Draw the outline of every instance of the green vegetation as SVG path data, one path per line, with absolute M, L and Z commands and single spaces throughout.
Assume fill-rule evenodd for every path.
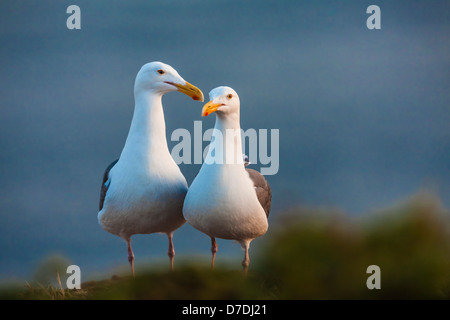
M 259 262 L 259 268 L 281 284 L 278 298 L 285 299 L 437 299 L 450 298 L 450 241 L 448 213 L 444 212 L 437 200 L 428 196 L 418 196 L 407 204 L 381 213 L 374 214 L 366 221 L 352 221 L 336 214 L 304 213 L 294 212 L 277 227 L 266 247 Z M 369 276 L 366 272 L 369 265 L 378 265 L 381 269 L 381 290 L 367 290 L 366 281 Z
M 245 279 L 239 268 L 233 270 L 223 269 L 210 270 L 209 264 L 180 264 L 174 272 L 152 269 L 140 274 L 135 278 L 115 276 L 111 279 L 82 283 L 82 290 L 63 290 L 59 284 L 54 285 L 28 284 L 20 289 L 3 290 L 0 297 L 6 299 L 446 299 L 450 298 L 450 228 L 449 213 L 442 209 L 439 201 L 432 196 L 419 195 L 407 203 L 381 212 L 371 214 L 359 219 L 352 219 L 340 213 L 301 209 L 282 214 L 273 213 L 270 231 L 253 251 L 249 275 Z M 369 276 L 366 272 L 368 265 L 378 265 L 381 269 L 381 290 L 369 290 L 365 283 Z

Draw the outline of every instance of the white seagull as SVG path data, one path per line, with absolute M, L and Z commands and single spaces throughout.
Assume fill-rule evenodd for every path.
M 159 62 L 152 62 L 144 65 L 137 74 L 134 87 L 135 107 L 131 125 L 125 145 L 118 160 L 110 164 L 105 171 L 101 188 L 98 218 L 99 224 L 107 231 L 124 239 L 128 246 L 128 259 L 134 276 L 134 256 L 131 246 L 131 235 L 138 234 L 165 233 L 168 237 L 169 243 L 168 255 L 170 259 L 170 266 L 173 270 L 173 261 L 175 253 L 173 243 L 173 232 L 185 223 L 182 211 L 183 202 L 188 188 L 185 178 L 170 154 L 167 144 L 165 128 L 165 122 L 162 103 L 162 96 L 168 92 L 179 91 L 189 96 L 195 100 L 203 101 L 203 93 L 196 87 L 187 82 L 169 65 Z
M 184 202 L 183 211 L 184 216 L 190 225 L 211 237 L 212 266 L 214 269 L 214 261 L 217 250 L 216 238 L 237 240 L 245 251 L 245 257 L 242 264 L 246 275 L 249 264 L 249 247 L 252 240 L 265 234 L 268 228 L 268 220 L 271 204 L 271 192 L 269 184 L 261 174 L 254 170 L 245 168 L 245 164 L 248 164 L 248 158 L 243 157 L 239 116 L 240 110 L 240 103 L 238 95 L 231 87 L 219 87 L 212 90 L 209 95 L 211 100 L 203 107 L 202 116 L 206 116 L 212 113 L 216 112 L 216 122 L 207 156 L 199 172 L 189 189 Z

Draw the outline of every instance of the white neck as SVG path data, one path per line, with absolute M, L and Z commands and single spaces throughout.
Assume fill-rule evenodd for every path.
M 125 145 L 121 155 L 121 160 L 132 160 L 149 162 L 154 158 L 158 158 L 158 161 L 164 161 L 166 155 L 170 156 L 167 144 L 164 114 L 162 104 L 162 94 L 144 92 L 140 93 L 135 96 L 135 107 L 132 121 Z
M 205 160 L 206 163 L 213 163 L 215 158 L 215 160 L 225 164 L 243 164 L 242 150 L 241 131 L 238 114 L 234 114 L 225 116 L 217 114 L 215 125 L 212 137 L 212 141 L 210 145 L 208 154 Z M 214 156 L 210 153 L 214 150 Z

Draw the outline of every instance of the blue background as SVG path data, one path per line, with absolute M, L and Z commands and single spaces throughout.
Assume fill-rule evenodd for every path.
M 157 60 L 170 64 L 188 81 L 201 88 L 205 94 L 218 85 L 232 86 L 241 96 L 241 128 L 280 129 L 280 169 L 277 175 L 267 177 L 273 189 L 272 224 L 286 210 L 295 206 L 337 208 L 353 216 L 367 215 L 403 200 L 422 190 L 433 192 L 448 206 L 450 190 L 450 5 L 448 1 L 268 1 L 81 1 L 24 1 L 2 0 L 0 7 L 0 278 L 29 277 L 39 261 L 52 254 L 61 254 L 80 266 L 85 275 L 103 274 L 119 265 L 126 265 L 126 246 L 122 240 L 103 231 L 97 223 L 98 198 L 103 171 L 110 162 L 119 156 L 127 135 L 133 111 L 133 85 L 136 74 L 144 63 Z M 201 105 L 176 92 L 163 98 L 168 135 L 177 128 L 185 128 L 192 132 L 194 120 L 200 120 Z M 177 257 L 209 256 L 209 238 L 186 224 L 174 234 Z M 165 235 L 135 236 L 133 241 L 137 266 L 144 261 L 166 261 L 167 241 Z M 239 246 L 228 241 L 219 241 L 219 256 L 236 259 L 236 268 L 240 267 L 241 252 Z M 66 9 L 71 3 L 81 7 L 81 30 L 68 30 Z M 366 9 L 372 3 L 381 7 L 381 30 L 368 30 Z M 199 165 L 180 165 L 190 184 L 199 169 Z M 204 130 L 213 126 L 214 116 L 202 120 Z M 177 143 L 169 141 L 170 149 Z

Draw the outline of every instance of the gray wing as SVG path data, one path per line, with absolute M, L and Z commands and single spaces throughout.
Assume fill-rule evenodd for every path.
M 271 205 L 271 197 L 272 199 L 270 186 L 264 176 L 257 171 L 252 169 L 246 168 L 246 170 L 249 174 L 250 178 L 253 182 L 257 196 L 257 197 L 268 218 L 270 213 Z
M 101 189 L 100 194 L 99 211 L 102 210 L 104 202 L 106 195 L 108 189 L 110 184 L 109 173 L 110 171 L 118 161 L 120 159 L 116 159 L 118 160 L 113 161 L 106 169 L 104 173 Z

